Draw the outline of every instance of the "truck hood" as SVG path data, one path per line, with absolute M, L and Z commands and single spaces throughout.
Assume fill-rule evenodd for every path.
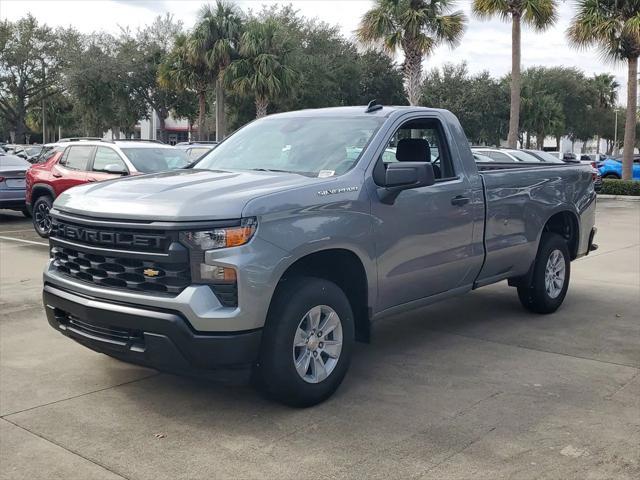
M 250 171 L 218 171 L 190 169 L 146 175 L 127 177 L 120 179 L 82 185 L 68 190 L 59 196 L 55 202 L 55 208 L 62 211 L 91 217 L 138 220 L 185 221 L 239 219 L 246 204 L 250 200 L 266 194 L 316 183 L 327 183 L 323 180 L 290 173 Z

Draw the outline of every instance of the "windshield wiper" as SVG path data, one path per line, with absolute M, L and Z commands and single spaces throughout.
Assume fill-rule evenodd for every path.
M 290 173 L 299 173 L 297 172 L 287 170 L 277 169 L 257 168 L 253 168 L 249 170 L 256 171 L 271 172 Z

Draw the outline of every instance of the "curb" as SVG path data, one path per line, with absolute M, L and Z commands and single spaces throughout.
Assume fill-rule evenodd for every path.
M 602 194 L 598 194 L 597 197 L 599 199 L 606 199 L 623 201 L 632 202 L 640 202 L 640 196 L 632 196 L 618 195 Z

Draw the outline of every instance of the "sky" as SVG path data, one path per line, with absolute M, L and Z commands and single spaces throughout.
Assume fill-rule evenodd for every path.
M 151 22 L 156 15 L 170 13 L 183 22 L 186 28 L 194 25 L 199 7 L 206 1 L 182 0 L 0 0 L 0 19 L 16 20 L 30 12 L 39 20 L 51 26 L 72 26 L 84 33 L 101 30 L 116 33 L 123 27 L 137 28 Z M 522 36 L 522 66 L 556 66 L 577 67 L 589 75 L 600 73 L 613 73 L 621 87 L 619 94 L 619 103 L 626 103 L 626 67 L 621 64 L 614 65 L 603 62 L 596 49 L 577 50 L 568 44 L 565 33 L 575 10 L 573 0 L 560 0 L 557 24 L 542 34 L 524 26 Z M 466 62 L 471 72 L 487 70 L 494 76 L 502 76 L 510 71 L 511 57 L 511 25 L 496 18 L 488 21 L 475 18 L 471 13 L 471 0 L 457 0 L 453 8 L 462 10 L 468 18 L 467 29 L 461 44 L 454 49 L 444 46 L 439 47 L 424 63 L 425 70 L 449 63 Z M 333 25 L 338 25 L 345 36 L 353 39 L 353 33 L 361 17 L 371 6 L 373 2 L 366 0 L 296 0 L 286 1 L 264 0 L 235 0 L 243 10 L 260 10 L 261 5 L 291 4 L 304 16 L 321 20 Z

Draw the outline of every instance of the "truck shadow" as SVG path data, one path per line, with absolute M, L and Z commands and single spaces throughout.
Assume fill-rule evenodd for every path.
M 508 338 L 520 339 L 537 328 L 549 329 L 559 325 L 563 328 L 572 328 L 564 322 L 569 317 L 560 311 L 554 316 L 543 316 L 527 312 L 520 306 L 514 289 L 499 285 L 473 292 L 463 297 L 445 301 L 408 314 L 394 316 L 376 323 L 371 345 L 356 344 L 350 371 L 337 393 L 325 403 L 314 408 L 330 411 L 360 402 L 364 391 L 374 394 L 376 388 L 383 388 L 381 380 L 395 377 L 392 382 L 409 391 L 425 380 L 420 378 L 429 374 L 429 370 L 441 362 L 466 356 L 471 343 L 492 342 L 494 336 L 500 336 L 497 342 L 518 347 L 519 341 L 510 342 Z M 181 421 L 190 422 L 195 412 L 208 417 L 212 410 L 226 413 L 248 411 L 258 415 L 274 415 L 274 419 L 291 414 L 294 410 L 263 398 L 249 385 L 247 372 L 237 373 L 221 372 L 208 376 L 186 377 L 163 374 L 145 381 L 153 383 L 153 390 L 163 392 L 159 398 L 171 398 L 170 403 L 189 404 L 187 411 L 171 406 L 173 416 L 179 416 Z M 168 405 L 143 395 L 132 386 L 130 398 L 141 409 L 156 408 L 160 414 Z M 573 304 L 583 302 L 587 297 L 575 291 L 562 310 L 569 311 Z M 470 372 L 468 381 L 474 384 L 479 381 Z M 403 373 L 397 373 L 403 369 L 409 369 Z

